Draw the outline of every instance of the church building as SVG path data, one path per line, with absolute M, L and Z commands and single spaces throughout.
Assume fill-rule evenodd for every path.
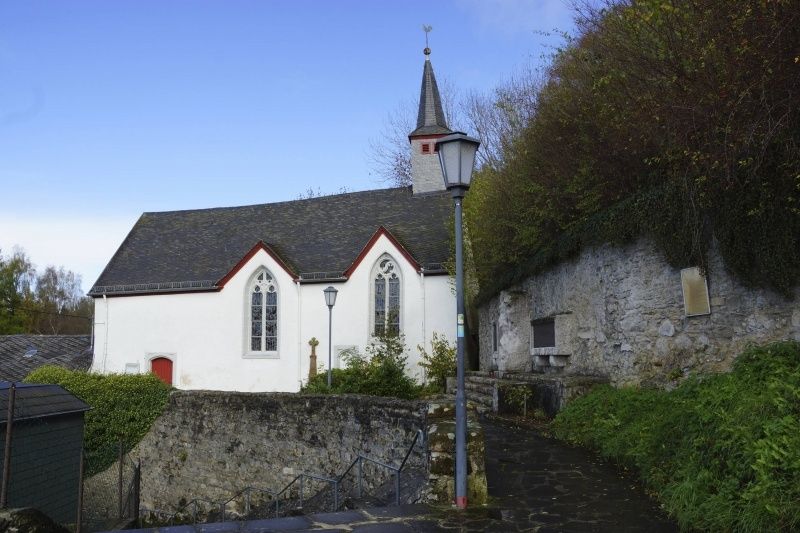
M 413 186 L 350 193 L 292 201 L 254 205 L 142 214 L 89 292 L 95 303 L 93 372 L 138 373 L 152 371 L 177 388 L 248 391 L 298 391 L 309 374 L 310 339 L 318 339 L 318 361 L 327 369 L 328 310 L 322 290 L 330 285 L 339 290 L 333 314 L 333 367 L 342 367 L 341 352 L 354 348 L 362 352 L 376 334 L 387 331 L 404 334 L 410 374 L 421 377 L 417 345 L 429 348 L 433 332 L 455 339 L 455 294 L 443 263 L 449 259 L 449 222 L 454 206 L 444 187 L 435 146 L 436 139 L 449 133 L 427 47 L 416 128 L 410 135 Z

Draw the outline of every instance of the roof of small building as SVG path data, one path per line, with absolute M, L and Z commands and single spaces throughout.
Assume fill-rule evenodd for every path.
M 33 384 L 15 383 L 14 421 L 25 420 L 75 413 L 81 413 L 91 409 L 90 406 L 58 385 L 46 384 Z M 8 419 L 8 404 L 11 383 L 4 381 L 0 381 L 0 423 L 6 423 Z
M 413 195 L 411 186 L 349 193 L 292 201 L 244 206 L 180 211 L 143 213 L 90 291 L 90 295 L 210 290 L 218 288 L 221 280 L 260 242 L 282 261 L 294 276 L 301 280 L 341 279 L 376 232 L 383 226 L 425 271 L 441 273 L 449 255 L 449 239 L 448 222 L 452 212 L 452 200 L 446 191 Z
M 92 356 L 90 335 L 45 335 L 20 334 L 16 335 L 0 335 L 0 381 L 19 381 L 23 379 L 33 370 L 43 365 L 54 365 L 76 370 L 88 370 L 91 364 Z

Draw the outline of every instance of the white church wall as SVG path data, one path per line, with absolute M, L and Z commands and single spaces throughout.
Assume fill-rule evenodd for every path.
M 310 348 L 308 341 L 315 336 L 320 343 L 317 349 L 318 363 L 327 369 L 328 339 L 328 311 L 322 291 L 329 283 L 298 284 L 262 249 L 230 279 L 222 290 L 213 292 L 95 298 L 95 352 L 93 370 L 97 372 L 126 372 L 126 365 L 137 364 L 140 372 L 149 371 L 152 357 L 163 356 L 173 360 L 173 385 L 180 389 L 235 390 L 249 392 L 272 391 L 295 392 L 308 377 Z M 333 348 L 347 346 L 355 346 L 363 353 L 371 339 L 372 287 L 373 268 L 380 257 L 389 253 L 399 270 L 401 278 L 401 328 L 406 340 L 409 374 L 422 378 L 417 345 L 423 345 L 429 350 L 432 331 L 443 334 L 455 342 L 455 298 L 448 276 L 422 276 L 386 236 L 381 235 L 346 282 L 331 283 L 339 292 L 333 312 Z M 247 318 L 248 286 L 252 277 L 262 267 L 266 267 L 278 283 L 278 357 L 250 357 L 247 353 Z
M 138 363 L 141 372 L 150 370 L 150 358 L 164 356 L 173 360 L 173 385 L 181 389 L 236 390 L 251 392 L 266 391 L 294 391 L 299 389 L 299 376 L 296 340 L 298 336 L 298 293 L 292 278 L 264 251 L 260 251 L 218 292 L 132 296 L 95 299 L 96 332 L 93 370 L 100 372 L 125 372 L 126 364 Z M 252 275 L 264 265 L 275 277 L 278 287 L 278 352 L 276 358 L 246 357 L 246 287 Z

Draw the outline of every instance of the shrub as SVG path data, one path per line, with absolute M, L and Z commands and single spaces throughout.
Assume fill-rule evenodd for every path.
M 135 375 L 113 374 L 104 375 L 70 370 L 53 366 L 44 366 L 33 371 L 26 377 L 25 382 L 32 383 L 58 384 L 91 406 L 91 410 L 86 413 L 84 445 L 87 456 L 87 474 L 92 475 L 105 469 L 117 459 L 120 438 L 127 451 L 140 441 L 166 406 L 171 388 L 152 374 Z
M 470 193 L 465 199 L 464 212 L 482 299 L 549 267 L 555 261 L 574 256 L 583 247 L 650 237 L 673 266 L 699 265 L 708 268 L 707 250 L 715 245 L 725 262 L 725 267 L 748 285 L 772 287 L 788 295 L 800 281 L 800 208 L 800 187 L 800 108 L 795 97 L 800 91 L 798 71 L 800 43 L 800 12 L 796 2 L 785 0 L 685 0 L 678 2 L 655 0 L 576 1 L 576 35 L 555 53 L 540 83 L 525 85 L 520 100 L 535 102 L 530 118 L 515 137 L 502 144 L 501 164 L 483 167 L 474 178 Z
M 319 373 L 302 389 L 302 393 L 348 393 L 395 397 L 409 399 L 416 398 L 419 393 L 419 388 L 413 378 L 406 375 L 405 370 L 407 357 L 404 355 L 405 347 L 403 335 L 383 335 L 374 338 L 366 350 L 366 354 L 360 354 L 356 349 L 344 353 L 345 369 L 332 369 L 332 387 L 327 387 L 327 372 L 323 371 Z
M 427 374 L 427 378 L 435 387 L 440 392 L 445 392 L 447 377 L 455 376 L 456 372 L 456 348 L 450 344 L 444 336 L 440 336 L 435 331 L 432 335 L 431 346 L 432 349 L 430 354 L 425 350 L 424 346 L 418 345 L 418 349 L 421 355 L 422 361 L 418 364 L 425 369 Z
M 557 416 L 554 423 L 554 435 L 570 442 L 598 449 L 603 455 L 638 470 L 644 480 L 683 527 L 714 531 L 787 531 L 800 529 L 800 342 L 783 342 L 747 350 L 736 360 L 732 373 L 691 378 L 671 392 L 646 389 L 599 387 L 586 396 L 576 400 Z

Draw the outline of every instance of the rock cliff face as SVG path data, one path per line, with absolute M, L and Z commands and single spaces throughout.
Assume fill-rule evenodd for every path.
M 278 490 L 301 472 L 328 477 L 341 475 L 359 453 L 391 465 L 399 466 L 418 430 L 426 430 L 426 403 L 350 395 L 336 396 L 311 396 L 275 393 L 241 393 L 198 391 L 177 391 L 172 394 L 169 406 L 131 455 L 142 460 L 141 503 L 144 508 L 171 510 L 192 499 L 225 500 L 247 486 Z M 365 483 L 368 488 L 377 487 L 389 477 L 387 472 L 365 466 Z M 427 468 L 425 446 L 416 446 L 409 458 L 408 468 Z M 315 487 L 306 487 L 307 496 Z
M 497 295 L 480 309 L 480 364 L 482 370 L 519 371 L 539 370 L 544 372 L 609 376 L 617 384 L 651 381 L 668 381 L 695 370 L 716 371 L 729 369 L 734 357 L 748 344 L 791 338 L 800 340 L 800 288 L 795 289 L 794 298 L 786 298 L 771 291 L 746 288 L 726 272 L 719 255 L 712 251 L 707 281 L 711 313 L 699 316 L 685 316 L 680 270 L 669 266 L 649 241 L 642 240 L 623 248 L 604 246 L 584 250 L 576 260 L 563 263 Z M 533 348 L 531 323 L 550 320 L 555 330 L 555 347 Z M 493 351 L 491 335 L 494 323 L 498 332 L 497 350 Z

